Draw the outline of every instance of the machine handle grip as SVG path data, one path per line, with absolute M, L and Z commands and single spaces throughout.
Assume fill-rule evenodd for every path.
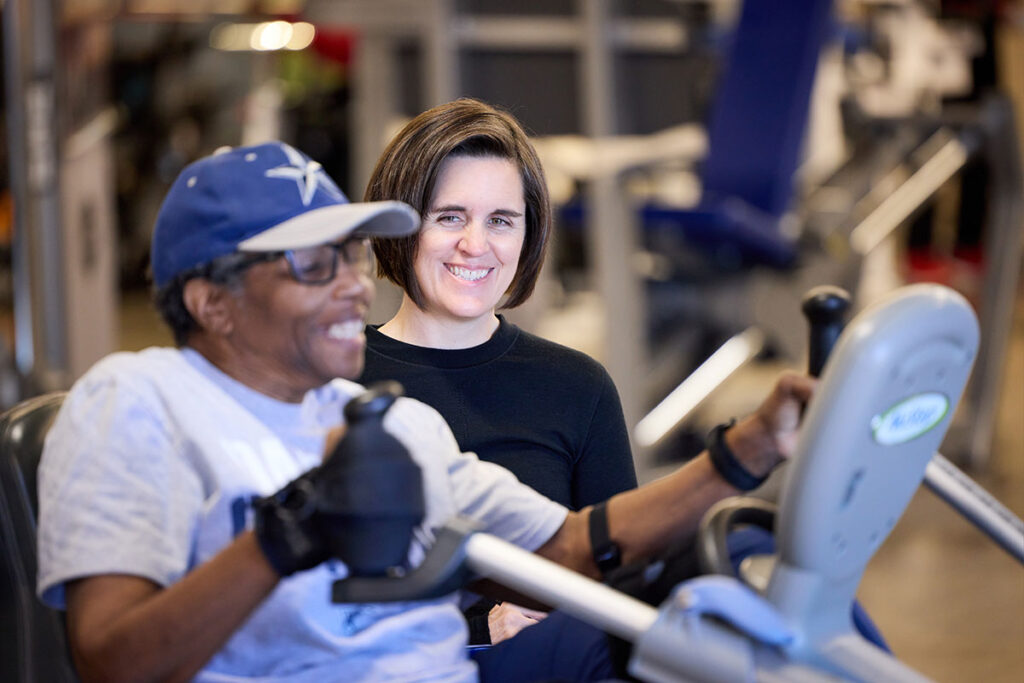
M 809 324 L 808 371 L 810 375 L 816 377 L 820 376 L 823 367 L 845 324 L 845 316 L 850 307 L 851 298 L 848 292 L 841 288 L 829 284 L 813 288 L 806 293 L 802 301 L 801 309 Z

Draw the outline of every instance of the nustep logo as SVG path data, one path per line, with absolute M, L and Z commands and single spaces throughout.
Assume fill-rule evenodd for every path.
M 883 445 L 893 445 L 905 443 L 927 432 L 942 421 L 949 409 L 949 399 L 943 394 L 936 392 L 930 392 L 915 395 L 905 399 L 894 405 L 872 419 L 871 426 L 874 440 Z

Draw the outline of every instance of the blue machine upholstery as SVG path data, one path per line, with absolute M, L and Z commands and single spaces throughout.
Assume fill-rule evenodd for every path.
M 743 3 L 742 13 L 726 58 L 725 68 L 717 88 L 708 127 L 709 154 L 701 172 L 704 194 L 714 203 L 736 196 L 751 207 L 768 215 L 778 217 L 789 208 L 793 192 L 793 176 L 799 164 L 817 63 L 831 23 L 831 0 L 790 0 L 783 3 L 749 0 Z
M 795 173 L 801 160 L 810 100 L 820 53 L 833 29 L 831 0 L 789 0 L 785 2 L 745 0 L 737 23 L 727 42 L 707 124 L 708 153 L 699 170 L 702 188 L 700 203 L 690 210 L 655 202 L 641 208 L 641 223 L 647 239 L 661 245 L 681 241 L 686 247 L 721 257 L 720 261 L 741 266 L 763 264 L 783 269 L 796 265 L 796 243 L 780 231 L 780 220 L 792 206 Z M 565 223 L 580 224 L 584 207 L 573 203 L 559 212 Z
M 689 244 L 704 250 L 733 249 L 737 261 L 783 267 L 793 266 L 796 256 L 795 244 L 779 231 L 779 220 L 791 206 L 795 173 L 800 161 L 818 59 L 831 25 L 831 0 L 792 0 L 780 3 L 757 0 L 746 0 L 729 45 L 707 125 L 709 153 L 701 167 L 702 195 L 699 206 L 690 211 L 655 205 L 643 208 L 643 224 L 679 229 Z

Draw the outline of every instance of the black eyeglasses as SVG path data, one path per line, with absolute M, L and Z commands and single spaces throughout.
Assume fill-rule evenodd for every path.
M 329 283 L 336 277 L 339 255 L 345 264 L 361 273 L 369 273 L 372 261 L 369 238 L 361 237 L 351 237 L 339 243 L 324 244 L 311 247 L 261 254 L 253 258 L 247 265 L 274 260 L 284 256 L 287 260 L 292 277 L 298 282 L 312 285 Z

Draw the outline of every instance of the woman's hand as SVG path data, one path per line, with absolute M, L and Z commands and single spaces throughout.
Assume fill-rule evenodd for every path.
M 522 607 L 505 601 L 494 606 L 488 614 L 488 622 L 492 645 L 514 636 L 524 628 L 535 624 L 546 617 L 547 613 Z
M 756 476 L 761 476 L 771 471 L 777 464 L 791 456 L 795 449 L 802 412 L 810 399 L 817 384 L 817 380 L 809 376 L 788 372 L 779 377 L 772 391 L 755 412 L 738 423 L 724 435 L 729 446 L 749 471 Z

